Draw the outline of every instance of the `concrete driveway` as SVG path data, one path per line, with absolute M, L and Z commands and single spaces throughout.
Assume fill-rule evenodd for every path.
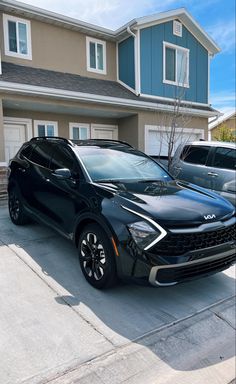
M 37 383 L 69 384 L 102 383 L 108 384 L 119 383 L 154 383 L 229 384 L 235 377 L 235 267 L 211 277 L 173 287 L 163 288 L 142 287 L 122 283 L 112 290 L 102 292 L 90 287 L 83 277 L 78 264 L 76 250 L 72 243 L 62 238 L 52 230 L 34 223 L 23 227 L 16 227 L 10 222 L 6 206 L 1 206 L 0 211 L 0 384 Z

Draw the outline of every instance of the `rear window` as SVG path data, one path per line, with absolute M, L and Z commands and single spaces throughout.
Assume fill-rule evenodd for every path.
M 181 159 L 182 160 L 189 163 L 201 165 L 205 165 L 207 160 L 210 148 L 210 146 L 193 146 L 187 145 L 189 146 L 185 146 L 182 152 L 180 157 Z
M 220 168 L 228 169 L 232 170 L 236 170 L 236 150 L 234 149 L 227 148 L 221 147 L 217 147 L 219 148 L 216 148 L 215 154 L 213 162 L 213 167 Z

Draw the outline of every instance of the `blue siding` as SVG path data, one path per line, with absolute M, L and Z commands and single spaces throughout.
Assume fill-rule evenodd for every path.
M 184 95 L 183 98 L 188 101 L 207 103 L 208 91 L 208 52 L 188 30 L 183 25 L 182 33 L 182 37 L 180 37 L 173 35 L 173 22 L 171 21 L 140 30 L 140 60 L 141 82 L 141 93 L 163 97 L 173 98 L 177 96 L 177 91 Z M 165 41 L 189 49 L 189 88 L 177 87 L 176 86 L 163 83 L 163 41 Z
M 119 75 L 119 79 L 130 87 L 134 89 L 135 89 L 135 70 L 134 49 L 134 39 L 133 37 L 129 37 L 129 38 L 123 41 L 118 45 Z

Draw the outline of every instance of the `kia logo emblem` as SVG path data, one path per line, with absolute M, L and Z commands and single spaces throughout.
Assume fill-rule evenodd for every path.
M 211 214 L 207 215 L 204 215 L 205 220 L 209 220 L 214 219 L 216 218 L 215 214 L 209 215 Z

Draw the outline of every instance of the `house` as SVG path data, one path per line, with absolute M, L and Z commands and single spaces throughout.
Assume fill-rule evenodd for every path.
M 233 113 L 232 111 L 229 113 L 227 113 L 222 116 L 218 117 L 217 119 L 213 119 L 213 121 L 210 121 L 209 124 L 209 139 L 212 140 L 216 139 L 217 135 L 219 134 L 220 128 L 225 127 L 229 128 L 229 129 L 236 138 L 236 114 L 235 110 Z
M 169 129 L 169 120 L 178 106 L 178 113 L 184 118 L 176 124 L 176 131 L 181 133 L 176 142 L 189 137 L 196 139 L 207 137 L 208 118 L 219 115 L 209 104 L 209 73 L 210 59 L 220 51 L 218 47 L 196 22 L 188 12 L 183 8 L 133 20 L 115 31 L 90 24 L 19 2 L 12 0 L 0 0 L 0 166 L 5 169 L 9 159 L 13 156 L 24 141 L 39 135 L 57 135 L 72 139 L 101 138 L 124 140 L 151 155 L 166 155 L 166 145 L 160 142 L 163 136 Z

